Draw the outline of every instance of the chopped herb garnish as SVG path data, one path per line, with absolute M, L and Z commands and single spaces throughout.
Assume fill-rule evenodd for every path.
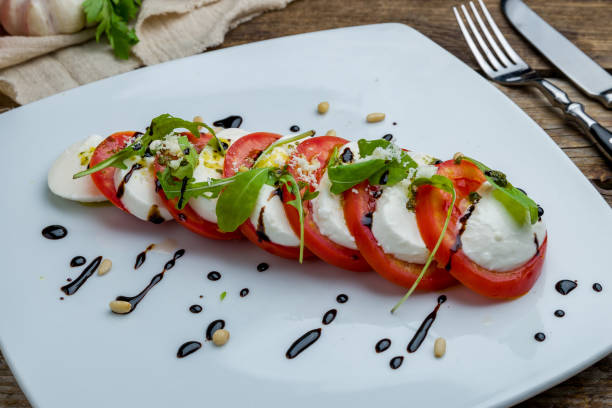
M 220 301 L 223 301 L 225 298 L 227 294 L 227 292 L 225 291 L 221 293 L 220 296 Z

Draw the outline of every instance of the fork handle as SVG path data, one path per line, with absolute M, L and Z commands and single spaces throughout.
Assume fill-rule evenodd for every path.
M 584 107 L 581 103 L 571 101 L 568 95 L 562 90 L 546 79 L 538 78 L 533 80 L 533 84 L 542 92 L 553 105 L 561 109 L 567 119 L 577 125 L 584 134 L 592 141 L 605 157 L 609 164 L 612 164 L 612 133 L 601 125 L 594 119 L 585 112 Z

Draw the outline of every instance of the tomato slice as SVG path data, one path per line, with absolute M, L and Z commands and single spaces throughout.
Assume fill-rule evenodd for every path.
M 253 167 L 254 162 L 264 149 L 283 136 L 277 134 L 264 132 L 257 132 L 244 136 L 237 140 L 230 146 L 226 152 L 224 167 L 224 177 L 230 177 L 236 174 L 240 168 L 244 167 L 249 168 Z M 299 247 L 294 247 L 281 245 L 260 239 L 253 224 L 248 218 L 239 228 L 243 235 L 252 242 L 263 249 L 275 255 L 286 258 L 293 259 L 299 259 Z M 305 247 L 303 257 L 308 259 L 314 255 Z
M 385 253 L 379 245 L 370 228 L 364 221 L 369 220 L 376 207 L 376 200 L 373 195 L 377 188 L 370 185 L 365 181 L 344 193 L 344 211 L 347 224 L 356 241 L 358 248 L 365 259 L 377 273 L 387 280 L 404 287 L 411 287 L 418 277 L 424 265 L 411 263 L 400 260 L 389 254 Z M 458 283 L 446 270 L 437 266 L 433 261 L 416 289 L 429 291 L 443 289 Z
M 456 248 L 457 237 L 459 228 L 459 220 L 470 204 L 468 198 L 469 193 L 477 190 L 486 179 L 480 170 L 473 164 L 465 160 L 458 164 L 453 159 L 439 165 L 438 173 L 452 179 L 457 193 L 456 205 L 453 209 L 447 232 L 435 256 L 436 261 L 447 269 L 458 280 L 463 284 L 474 291 L 487 297 L 505 299 L 516 298 L 528 292 L 534 284 L 540 274 L 547 247 L 547 238 L 543 241 L 534 257 L 523 265 L 507 272 L 497 272 L 486 269 L 470 260 L 461 248 Z M 431 186 L 425 185 L 418 188 L 416 199 L 416 209 L 417 223 L 426 246 L 430 249 L 434 247 L 442 230 L 448 209 L 451 203 L 451 195 Z
M 137 132 L 131 131 L 124 131 L 115 133 L 109 136 L 99 144 L 92 155 L 89 166 L 92 167 L 105 160 L 126 147 Z M 102 194 L 117 207 L 129 213 L 117 195 L 114 179 L 116 167 L 108 167 L 91 175 L 93 182 Z
M 211 239 L 224 240 L 241 239 L 243 237 L 240 231 L 226 232 L 219 231 L 218 224 L 207 220 L 202 217 L 188 204 L 181 210 L 177 209 L 176 205 L 178 201 L 178 198 L 171 199 L 167 198 L 162 188 L 156 188 L 157 192 L 168 211 L 177 222 L 191 231 L 197 234 Z M 184 133 L 199 154 L 212 137 L 212 133 L 201 134 L 199 138 L 196 137 L 189 132 Z M 164 167 L 155 161 L 155 170 L 156 174 L 163 171 Z
M 303 204 L 304 230 L 304 241 L 307 248 L 324 261 L 341 268 L 356 271 L 368 271 L 372 269 L 358 250 L 354 250 L 335 243 L 321 233 L 313 218 L 312 202 L 308 201 Z M 333 149 L 345 145 L 348 141 L 339 137 L 329 136 L 323 136 L 306 139 L 299 144 L 292 157 L 298 156 L 310 161 L 317 157 L 321 167 L 312 174 L 317 183 L 312 183 L 307 187 L 312 191 L 316 190 L 318 183 L 323 175 Z M 299 213 L 296 208 L 287 203 L 296 197 L 285 188 L 282 195 L 286 215 L 296 235 L 300 233 Z M 296 162 L 290 159 L 288 170 L 299 182 L 299 176 L 296 170 Z

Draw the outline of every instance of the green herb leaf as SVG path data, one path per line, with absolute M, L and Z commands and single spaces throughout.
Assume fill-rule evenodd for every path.
M 220 301 L 223 301 L 225 298 L 227 294 L 227 292 L 225 291 L 221 293 L 220 296 Z
M 186 136 L 179 136 L 178 139 L 178 143 L 180 147 L 184 154 L 182 158 L 181 164 L 176 169 L 170 168 L 170 172 L 172 176 L 178 179 L 185 179 L 183 178 L 191 179 L 193 175 L 194 170 L 198 163 L 199 159 L 198 155 L 195 149 Z
M 270 170 L 267 168 L 259 168 L 235 174 L 234 179 L 222 192 L 219 197 L 216 208 L 216 212 L 218 220 L 219 229 L 224 232 L 229 232 L 234 231 L 243 223 L 248 219 L 254 208 L 261 188 L 267 181 Z
M 279 139 L 270 145 L 265 149 L 262 152 L 254 163 L 252 167 L 256 167 L 259 162 L 273 150 L 277 147 L 297 141 L 315 135 L 314 129 L 309 131 L 295 136 L 289 137 L 284 137 Z
M 516 222 L 521 225 L 527 222 L 534 224 L 538 221 L 538 208 L 536 203 L 524 193 L 516 188 L 509 182 L 508 182 L 504 173 L 492 169 L 477 160 L 467 157 L 461 155 L 460 159 L 469 161 L 478 167 L 483 173 L 489 182 L 495 189 L 492 193 L 493 197 L 501 203 Z
M 123 59 L 128 59 L 130 54 L 131 47 L 139 41 L 133 29 L 128 28 L 127 22 L 136 16 L 141 5 L 141 0 L 85 0 L 82 5 L 86 18 L 88 24 L 97 24 L 96 35 L 96 41 L 99 42 L 102 35 L 105 34 L 117 57 Z
M 303 203 L 303 198 L 300 192 L 300 187 L 298 183 L 293 176 L 289 173 L 285 173 L 279 177 L 279 182 L 285 185 L 290 193 L 294 195 L 294 199 L 288 202 L 293 207 L 298 211 L 299 217 L 300 229 L 299 262 L 302 263 L 303 262 L 304 240 L 304 226 Z
M 234 182 L 236 176 L 223 179 L 212 179 L 209 181 L 195 183 L 190 180 L 183 190 L 182 181 L 172 176 L 169 168 L 167 168 L 161 173 L 157 172 L 157 177 L 166 196 L 171 199 L 180 197 L 183 192 L 181 206 L 177 201 L 177 209 L 183 209 L 190 199 L 200 197 L 211 199 L 217 198 L 223 189 L 230 184 Z
M 331 188 L 330 189 L 332 193 L 339 194 L 351 188 L 367 179 L 384 168 L 386 162 L 380 158 L 343 165 L 339 165 L 328 168 L 328 174 L 331 184 Z
M 187 121 L 169 114 L 162 114 L 152 120 L 145 134 L 135 140 L 123 149 L 105 160 L 86 170 L 78 173 L 73 176 L 75 179 L 89 175 L 108 167 L 114 167 L 122 169 L 126 168 L 124 161 L 133 156 L 143 156 L 152 141 L 162 139 L 176 129 L 187 129 L 198 138 L 200 134 L 198 126 L 205 125 L 201 123 Z
M 401 300 L 391 309 L 391 313 L 394 313 L 408 298 L 414 291 L 422 279 L 429 267 L 442 242 L 447 230 L 455 203 L 456 199 L 456 193 L 452 181 L 444 176 L 438 175 L 434 175 L 430 178 L 418 178 L 411 183 L 411 188 L 416 188 L 423 185 L 431 185 L 434 187 L 439 188 L 451 194 L 452 198 L 451 203 L 448 209 L 444 225 L 435 246 L 429 255 L 419 275 L 411 287 Z

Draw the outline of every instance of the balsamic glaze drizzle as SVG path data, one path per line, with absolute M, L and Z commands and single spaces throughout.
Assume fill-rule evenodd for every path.
M 391 340 L 387 338 L 383 338 L 376 343 L 375 348 L 376 353 L 380 353 L 386 351 L 391 345 Z
M 392 369 L 397 369 L 402 365 L 404 358 L 403 356 L 397 356 L 391 359 L 389 364 Z
M 599 283 L 594 283 L 592 286 L 593 290 L 597 292 L 601 292 L 603 289 L 602 285 Z
M 393 135 L 390 133 L 386 134 L 381 138 L 385 140 L 386 140 L 390 142 L 393 138 Z
M 153 204 L 149 210 L 147 218 L 148 221 L 153 223 L 154 224 L 160 224 L 164 222 L 165 221 L 161 214 L 159 210 L 159 207 L 155 204 Z
M 182 181 L 178 203 L 177 202 L 178 208 L 183 208 L 184 194 L 187 186 L 188 178 L 189 177 L 184 177 Z
M 198 350 L 202 347 L 202 343 L 195 341 L 189 341 L 180 346 L 177 352 L 177 358 L 182 358 L 187 356 L 193 353 Z
M 247 288 L 243 288 L 240 292 L 240 297 L 244 297 L 248 295 L 249 293 L 249 289 Z
M 137 255 L 134 267 L 134 269 L 138 269 L 146 260 L 146 253 L 152 249 L 154 248 L 155 244 L 150 244 L 146 249 Z
M 465 214 L 460 217 L 459 222 L 461 225 L 456 237 L 455 243 L 453 245 L 450 249 L 450 253 L 448 261 L 445 268 L 448 272 L 451 268 L 451 263 L 453 255 L 462 248 L 462 244 L 461 237 L 465 230 L 467 222 L 475 209 L 475 204 L 473 204 L 468 207 Z
M 309 331 L 304 334 L 300 337 L 290 346 L 285 355 L 287 359 L 292 359 L 296 357 L 305 350 L 313 344 L 320 338 L 321 334 L 321 328 L 317 328 Z
M 220 278 L 221 280 L 221 274 L 217 271 L 212 271 L 207 274 L 207 278 L 212 281 L 218 281 Z
M 346 147 L 340 155 L 342 162 L 347 163 L 352 161 L 354 157 L 354 156 L 350 148 Z
M 539 332 L 534 335 L 535 340 L 539 342 L 543 342 L 546 338 L 545 334 L 541 332 Z
M 86 262 L 86 258 L 82 256 L 75 256 L 70 262 L 70 266 L 72 267 L 76 267 L 84 265 Z
M 67 236 L 68 232 L 66 228 L 60 225 L 49 225 L 43 229 L 41 233 L 42 233 L 43 237 L 44 237 L 51 240 L 56 240 L 61 239 Z
M 257 265 L 257 271 L 259 272 L 263 272 L 270 268 L 268 263 L 262 262 Z
M 324 315 L 322 319 L 322 324 L 327 325 L 328 325 L 333 322 L 336 317 L 337 313 L 337 310 L 335 309 L 329 309 Z
M 212 340 L 212 337 L 214 333 L 218 330 L 223 329 L 225 326 L 225 321 L 220 319 L 211 322 L 208 326 L 206 330 L 206 334 L 205 335 L 207 340 Z
M 372 212 L 369 212 L 364 215 L 363 216 L 361 221 L 363 225 L 369 228 L 371 228 L 372 224 L 373 216 Z
M 265 227 L 263 219 L 265 207 L 262 207 L 259 214 L 258 219 L 256 230 L 256 234 L 258 238 L 259 242 L 269 242 L 270 240 L 265 231 Z
M 213 122 L 213 126 L 221 127 L 225 129 L 232 128 L 239 128 L 243 122 L 243 118 L 241 116 L 237 115 L 231 115 L 227 117 Z
M 100 264 L 102 260 L 102 256 L 98 256 L 91 262 L 75 280 L 70 283 L 66 285 L 61 287 L 61 289 L 66 295 L 70 296 L 77 292 L 82 285 L 94 274 Z
M 189 311 L 192 313 L 196 314 L 201 312 L 203 309 L 201 305 L 194 304 L 189 307 Z
M 127 313 L 132 313 L 138 305 L 150 290 L 162 280 L 166 272 L 174 267 L 176 260 L 183 256 L 185 253 L 185 249 L 178 249 L 175 253 L 172 259 L 167 262 L 166 263 L 163 270 L 152 278 L 150 282 L 141 292 L 136 295 L 131 297 L 123 296 L 117 296 L 115 300 L 125 301 L 131 304 L 131 310 Z
M 561 280 L 556 283 L 555 288 L 560 294 L 565 295 L 569 294 L 572 291 L 578 286 L 576 281 L 574 281 L 563 279 L 565 280 Z
M 341 304 L 342 304 L 347 302 L 349 298 L 348 295 L 344 294 L 340 294 L 336 297 L 336 301 Z
M 408 353 L 413 353 L 417 351 L 426 337 L 429 330 L 435 320 L 437 316 L 437 313 L 440 307 L 448 298 L 444 295 L 440 295 L 437 300 L 437 304 L 433 311 L 427 316 L 418 329 L 409 343 L 407 349 Z
M 117 188 L 116 197 L 120 199 L 123 195 L 125 190 L 125 184 L 128 183 L 133 174 L 134 171 L 140 169 L 144 166 L 138 163 L 134 163 L 130 169 L 124 176 L 119 185 Z
M 293 132 L 297 132 L 301 129 L 300 128 L 298 125 L 294 125 L 290 127 L 290 131 Z
M 565 312 L 564 311 L 559 309 L 560 310 L 556 310 L 554 313 L 555 316 L 560 318 L 565 316 Z

